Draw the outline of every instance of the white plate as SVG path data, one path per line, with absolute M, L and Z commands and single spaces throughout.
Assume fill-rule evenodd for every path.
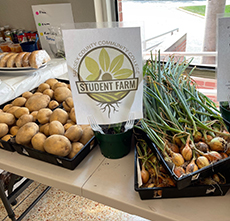
M 42 69 L 44 69 L 47 65 L 48 64 L 43 64 L 40 68 L 36 69 L 36 68 L 27 67 L 9 68 L 6 67 L 2 68 L 1 66 L 0 70 L 0 74 L 14 74 L 19 75 L 30 74 Z

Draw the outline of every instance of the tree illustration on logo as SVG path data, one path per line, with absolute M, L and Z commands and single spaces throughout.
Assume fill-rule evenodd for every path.
M 105 48 L 100 48 L 100 52 L 98 57 L 93 56 L 94 58 L 91 57 L 89 53 L 84 59 L 84 63 L 88 73 L 82 71 L 80 74 L 78 71 L 80 81 L 85 81 L 83 82 L 91 81 L 95 81 L 102 82 L 116 80 L 121 80 L 129 78 L 134 75 L 134 73 L 130 59 L 122 52 L 119 50 L 110 48 L 110 52 L 114 49 L 116 55 L 111 61 L 111 59 L 109 54 Z M 87 93 L 93 100 L 100 102 L 98 104 L 103 112 L 108 111 L 108 115 L 110 118 L 111 111 L 118 111 L 119 104 L 122 99 L 129 93 L 129 90 L 117 91 L 102 93 Z

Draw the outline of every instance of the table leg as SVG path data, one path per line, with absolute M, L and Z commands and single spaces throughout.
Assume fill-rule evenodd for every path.
M 8 191 L 7 189 L 8 193 L 8 197 L 13 191 L 13 189 L 16 179 L 18 176 L 14 174 L 12 174 L 11 177 L 8 187 Z M 17 202 L 15 198 L 11 203 L 12 206 L 13 204 L 13 206 L 17 204 Z
M 4 190 L 4 186 L 2 181 L 0 181 L 0 198 L 1 198 L 6 210 L 8 214 L 8 215 L 12 221 L 16 221 L 15 215 L 8 200 Z

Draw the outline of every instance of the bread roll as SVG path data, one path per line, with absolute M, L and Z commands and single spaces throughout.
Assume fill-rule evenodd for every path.
M 24 55 L 28 52 L 22 52 L 20 53 L 19 53 L 15 59 L 15 63 L 16 67 L 23 67 L 22 60 L 23 62 L 23 59 Z
M 0 59 L 7 54 L 9 53 L 7 52 L 1 52 L 0 55 Z
M 45 50 L 35 50 L 37 51 L 29 52 L 21 52 L 17 53 L 11 52 L 4 52 L 0 53 L 0 67 L 6 67 L 10 68 L 17 67 L 29 67 L 38 69 L 39 68 L 44 64 L 51 60 L 50 56 L 48 54 Z
M 25 52 L 27 53 L 23 56 L 22 61 L 22 66 L 25 67 L 29 67 L 30 66 L 29 61 L 29 57 L 31 54 L 31 52 Z
M 46 63 L 51 60 L 50 56 L 48 54 L 45 50 L 35 50 L 37 51 L 33 51 L 29 57 L 29 63 L 32 68 L 37 68 L 41 67 L 44 63 Z
M 15 59 L 18 55 L 18 53 L 16 53 L 14 54 L 8 58 L 6 66 L 9 68 L 15 67 Z
M 0 67 L 6 67 L 8 59 L 16 53 L 9 53 L 7 54 L 6 54 L 1 58 L 0 63 Z

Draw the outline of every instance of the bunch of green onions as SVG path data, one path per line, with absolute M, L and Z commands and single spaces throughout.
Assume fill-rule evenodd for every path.
M 176 139 L 180 139 L 181 142 L 185 144 L 188 137 L 192 143 L 198 134 L 200 133 L 205 139 L 209 133 L 213 137 L 216 135 L 226 135 L 227 129 L 220 115 L 220 113 L 215 103 L 205 95 L 198 91 L 196 83 L 191 77 L 194 68 L 188 72 L 187 71 L 192 59 L 188 61 L 185 59 L 182 61 L 176 61 L 172 55 L 166 63 L 160 61 L 160 53 L 159 51 L 154 60 L 151 53 L 151 59 L 147 61 L 143 68 L 143 73 L 145 81 L 143 99 L 144 117 L 141 121 L 141 129 L 145 131 L 153 142 L 163 151 L 167 142 L 166 141 L 172 142 Z

